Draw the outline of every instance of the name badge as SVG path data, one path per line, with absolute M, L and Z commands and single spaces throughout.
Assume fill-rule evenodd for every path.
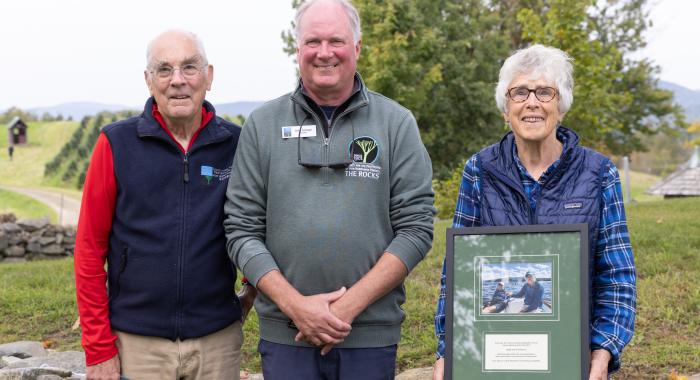
M 316 125 L 305 125 L 303 126 L 285 126 L 281 127 L 282 138 L 285 139 L 303 137 L 316 137 Z

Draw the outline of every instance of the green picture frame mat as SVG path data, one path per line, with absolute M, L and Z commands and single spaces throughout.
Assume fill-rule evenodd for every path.
M 447 268 L 445 374 L 447 379 L 490 379 L 509 380 L 579 378 L 584 379 L 588 377 L 589 353 L 589 283 L 588 274 L 589 260 L 586 224 L 574 224 L 570 225 L 543 225 L 480 227 L 448 229 L 446 262 Z M 548 324 L 551 330 L 564 330 L 576 335 L 578 331 L 577 339 L 563 339 L 560 333 L 554 333 L 551 338 L 550 352 L 556 352 L 549 363 L 552 369 L 549 373 L 493 372 L 485 373 L 481 371 L 482 360 L 471 360 L 471 366 L 463 367 L 463 358 L 454 359 L 454 324 L 453 305 L 454 295 L 455 237 L 465 235 L 490 235 L 520 239 L 529 236 L 529 241 L 546 240 L 545 236 L 558 237 L 566 236 L 566 233 L 573 233 L 577 243 L 561 249 L 554 248 L 549 252 L 560 251 L 560 264 L 567 266 L 564 270 L 564 275 L 571 273 L 578 283 L 577 295 L 572 304 L 570 293 L 567 301 L 561 300 L 560 321 L 543 321 L 473 320 L 472 340 L 466 342 L 473 345 L 472 349 L 482 350 L 475 346 L 483 344 L 481 330 L 496 333 L 523 333 L 523 324 L 540 323 Z M 473 300 L 480 300 L 480 291 L 474 288 L 474 265 L 472 261 L 472 271 L 465 278 L 471 277 Z M 470 256 L 495 256 L 482 248 L 479 253 Z M 527 249 L 528 244 L 520 244 L 521 251 L 531 253 L 534 249 Z M 543 324 L 536 328 L 529 328 L 533 331 L 542 331 Z M 467 309 L 474 306 L 468 304 Z M 562 259 L 561 254 L 567 257 Z

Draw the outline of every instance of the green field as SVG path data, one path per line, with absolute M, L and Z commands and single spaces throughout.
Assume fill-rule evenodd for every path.
M 14 151 L 13 160 L 9 160 L 7 153 L 7 133 L 0 133 L 0 184 L 30 187 L 50 187 L 56 184 L 44 183 L 44 165 L 58 154 L 61 148 L 77 128 L 79 123 L 71 121 L 63 121 L 59 122 L 28 122 L 28 144 L 24 146 L 16 146 Z
M 63 189 L 59 183 L 47 181 L 44 177 L 44 167 L 46 163 L 55 157 L 78 126 L 78 122 L 66 121 L 59 122 L 28 122 L 28 136 L 29 144 L 15 147 L 13 161 L 9 160 L 7 153 L 7 133 L 0 133 L 0 185 L 9 185 L 34 188 L 42 188 L 61 193 L 77 199 L 81 199 L 81 192 L 75 189 Z M 0 212 L 6 212 L 10 210 L 20 218 L 24 218 L 49 215 L 52 222 L 57 220 L 57 214 L 42 204 L 35 201 L 23 201 L 30 198 L 19 195 L 9 195 L 5 192 L 0 194 Z M 49 211 L 48 215 L 41 208 Z
M 0 133 L 0 185 L 9 185 L 25 187 L 42 188 L 56 192 L 60 192 L 70 197 L 77 199 L 81 199 L 81 192 L 75 189 L 67 189 L 60 187 L 63 185 L 55 181 L 47 181 L 44 177 L 44 165 L 56 156 L 66 142 L 78 127 L 78 122 L 72 121 L 59 121 L 43 122 L 37 121 L 28 123 L 27 133 L 29 144 L 22 146 L 17 145 L 11 162 L 7 155 L 7 133 Z M 31 213 L 31 210 L 21 210 L 23 204 L 19 204 L 20 208 L 16 213 L 21 214 Z
M 623 369 L 613 379 L 664 379 L 672 367 L 685 374 L 700 372 L 700 260 L 700 217 L 700 198 L 638 203 L 631 206 L 627 210 L 638 272 L 638 313 L 635 337 L 623 354 Z M 77 316 L 75 308 L 72 260 L 0 265 L 0 343 L 24 339 L 53 341 L 56 349 L 65 350 L 79 348 L 79 333 L 70 329 Z M 437 222 L 433 252 L 411 274 L 406 284 L 408 301 L 404 306 L 407 314 L 399 350 L 399 369 L 431 366 L 434 360 L 435 340 L 433 333 L 433 315 L 438 294 L 438 282 L 445 247 L 444 232 L 449 225 L 447 221 Z M 245 337 L 243 367 L 253 371 L 259 371 L 259 358 L 255 351 L 257 343 L 257 321 L 254 313 L 245 326 Z
M 661 374 L 673 368 L 687 374 L 700 372 L 700 287 L 698 283 L 700 277 L 700 198 L 643 203 L 629 207 L 628 214 L 638 273 L 638 313 L 635 335 L 623 358 L 624 369 L 625 379 L 661 378 Z
M 80 330 L 71 331 L 71 327 L 78 316 L 75 304 L 75 289 L 73 277 L 73 261 L 65 260 L 41 261 L 11 264 L 0 263 L 0 322 L 0 343 L 24 340 L 46 341 L 55 342 L 53 347 L 62 350 L 80 350 Z
M 0 214 L 12 213 L 19 219 L 33 219 L 47 217 L 52 223 L 56 223 L 57 219 L 57 213 L 44 204 L 24 195 L 11 191 L 0 189 Z

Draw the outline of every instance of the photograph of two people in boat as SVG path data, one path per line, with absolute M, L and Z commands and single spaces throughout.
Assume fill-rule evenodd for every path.
M 481 286 L 482 314 L 495 314 L 552 313 L 552 262 L 528 262 L 504 263 L 481 263 Z

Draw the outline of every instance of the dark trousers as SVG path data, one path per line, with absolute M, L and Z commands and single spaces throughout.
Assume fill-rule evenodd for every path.
M 375 348 L 335 348 L 325 355 L 321 357 L 319 348 L 299 347 L 274 343 L 268 341 L 260 340 L 258 348 L 262 361 L 263 377 L 268 380 L 394 380 L 397 345 Z

